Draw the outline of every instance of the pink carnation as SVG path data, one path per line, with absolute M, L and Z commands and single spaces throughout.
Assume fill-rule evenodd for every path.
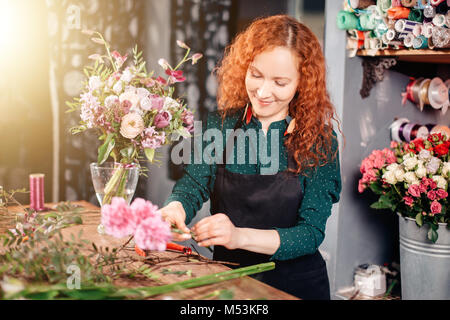
M 117 238 L 121 238 L 125 237 L 134 233 L 136 226 L 136 222 L 133 213 L 131 209 L 128 205 L 125 199 L 118 197 L 113 197 L 111 204 L 107 204 L 102 206 L 101 211 L 101 222 L 105 229 L 106 233 L 113 236 Z
M 436 214 L 441 213 L 442 208 L 441 204 L 437 201 L 436 200 L 431 203 L 430 208 L 432 214 Z
M 366 188 L 366 185 L 361 181 L 363 180 L 359 180 L 358 187 L 358 191 L 359 193 L 363 193 Z
M 408 189 L 408 193 L 413 196 L 416 197 L 420 197 L 420 186 L 416 184 L 412 184 Z
M 365 158 L 362 162 L 361 164 L 360 171 L 363 175 L 367 170 L 372 169 L 373 169 L 374 165 L 374 163 L 371 159 L 367 158 Z
M 155 205 L 151 203 L 151 202 L 141 198 L 136 198 L 130 206 L 133 213 L 134 218 L 136 222 L 136 225 L 139 225 L 141 222 L 149 217 L 157 215 L 158 206 Z
M 414 199 L 412 197 L 406 196 L 402 199 L 405 201 L 405 204 L 411 207 L 413 205 L 414 201 Z
M 154 250 L 163 251 L 166 249 L 166 245 L 171 239 L 171 231 L 170 226 L 168 222 L 163 221 L 160 215 L 152 215 L 141 222 L 137 228 L 134 236 L 136 244 L 140 248 L 144 250 Z

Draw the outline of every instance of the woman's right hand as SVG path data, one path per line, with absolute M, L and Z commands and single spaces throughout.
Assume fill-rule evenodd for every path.
M 161 214 L 163 219 L 173 225 L 180 230 L 186 233 L 180 234 L 181 233 L 172 232 L 172 239 L 175 241 L 183 241 L 187 240 L 191 238 L 190 230 L 187 227 L 185 223 L 186 214 L 181 202 L 177 201 L 172 201 L 164 207 L 160 209 Z

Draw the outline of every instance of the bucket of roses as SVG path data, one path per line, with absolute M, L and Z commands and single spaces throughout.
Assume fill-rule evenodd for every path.
M 179 139 L 189 137 L 193 131 L 194 114 L 182 100 L 174 96 L 174 84 L 186 80 L 180 68 L 187 60 L 194 64 L 203 56 L 199 53 L 190 55 L 191 49 L 183 42 L 177 40 L 177 45 L 186 50 L 185 57 L 173 68 L 164 58 L 157 61 L 168 77 L 153 77 L 154 72 L 147 72 L 142 52 L 138 52 L 137 45 L 132 51 L 133 59 L 128 59 L 128 54 L 122 55 L 113 49 L 99 32 L 84 30 L 94 42 L 104 46 L 106 54 L 93 54 L 88 57 L 95 61 L 92 65 L 85 67 L 84 72 L 87 78 L 84 84 L 82 93 L 71 102 L 67 102 L 70 111 L 79 111 L 81 119 L 78 126 L 71 128 L 71 132 L 75 134 L 89 130 L 96 133 L 101 143 L 98 149 L 97 163 L 91 163 L 91 173 L 94 186 L 100 205 L 110 204 L 114 197 L 122 197 L 130 204 L 137 184 L 138 174 L 145 174 L 145 167 L 139 163 L 146 161 L 152 163 L 156 162 L 155 151 L 161 147 Z
M 425 139 L 419 138 L 408 143 L 404 142 L 398 143 L 392 140 L 390 148 L 375 150 L 361 162 L 360 170 L 362 177 L 359 181 L 358 190 L 361 194 L 368 188 L 379 197 L 370 207 L 376 209 L 388 209 L 406 218 L 414 219 L 417 227 L 428 226 L 427 238 L 434 243 L 438 240 L 438 230 L 440 225 L 449 227 L 450 216 L 448 198 L 448 188 L 450 177 L 449 148 L 450 142 L 448 137 L 440 133 L 432 133 Z

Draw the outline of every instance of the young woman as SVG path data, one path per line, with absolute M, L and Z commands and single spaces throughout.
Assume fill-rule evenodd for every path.
M 240 267 L 274 260 L 276 266 L 274 270 L 256 275 L 257 279 L 303 299 L 330 299 L 329 284 L 325 262 L 317 249 L 324 238 L 325 227 L 333 204 L 339 200 L 341 185 L 337 138 L 333 130 L 334 110 L 326 90 L 325 65 L 321 47 L 316 37 L 305 25 L 286 15 L 278 15 L 256 20 L 246 30 L 239 34 L 225 52 L 223 60 L 217 69 L 218 81 L 218 111 L 210 114 L 204 129 L 220 129 L 226 142 L 221 161 L 189 164 L 185 168 L 185 174 L 175 185 L 172 193 L 161 210 L 165 219 L 185 231 L 184 235 L 174 234 L 175 240 L 182 241 L 190 238 L 189 232 L 193 231 L 200 246 L 214 246 L 214 259 L 239 263 Z M 211 199 L 211 215 L 201 220 L 190 231 L 186 226 L 207 199 Z M 225 133 L 233 128 L 236 137 L 244 135 L 245 144 L 233 143 L 233 138 Z M 264 156 L 270 154 L 270 161 Z

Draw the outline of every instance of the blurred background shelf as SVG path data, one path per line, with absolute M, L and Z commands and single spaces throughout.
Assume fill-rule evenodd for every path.
M 409 50 L 405 49 L 401 50 L 378 50 L 375 55 L 371 54 L 369 50 L 363 50 L 358 50 L 357 55 L 360 56 L 374 56 L 378 57 L 383 56 L 388 56 L 397 57 L 401 61 L 417 62 L 430 63 L 437 63 L 450 64 L 450 49 L 434 50 L 426 50 L 428 49 L 420 50 Z

